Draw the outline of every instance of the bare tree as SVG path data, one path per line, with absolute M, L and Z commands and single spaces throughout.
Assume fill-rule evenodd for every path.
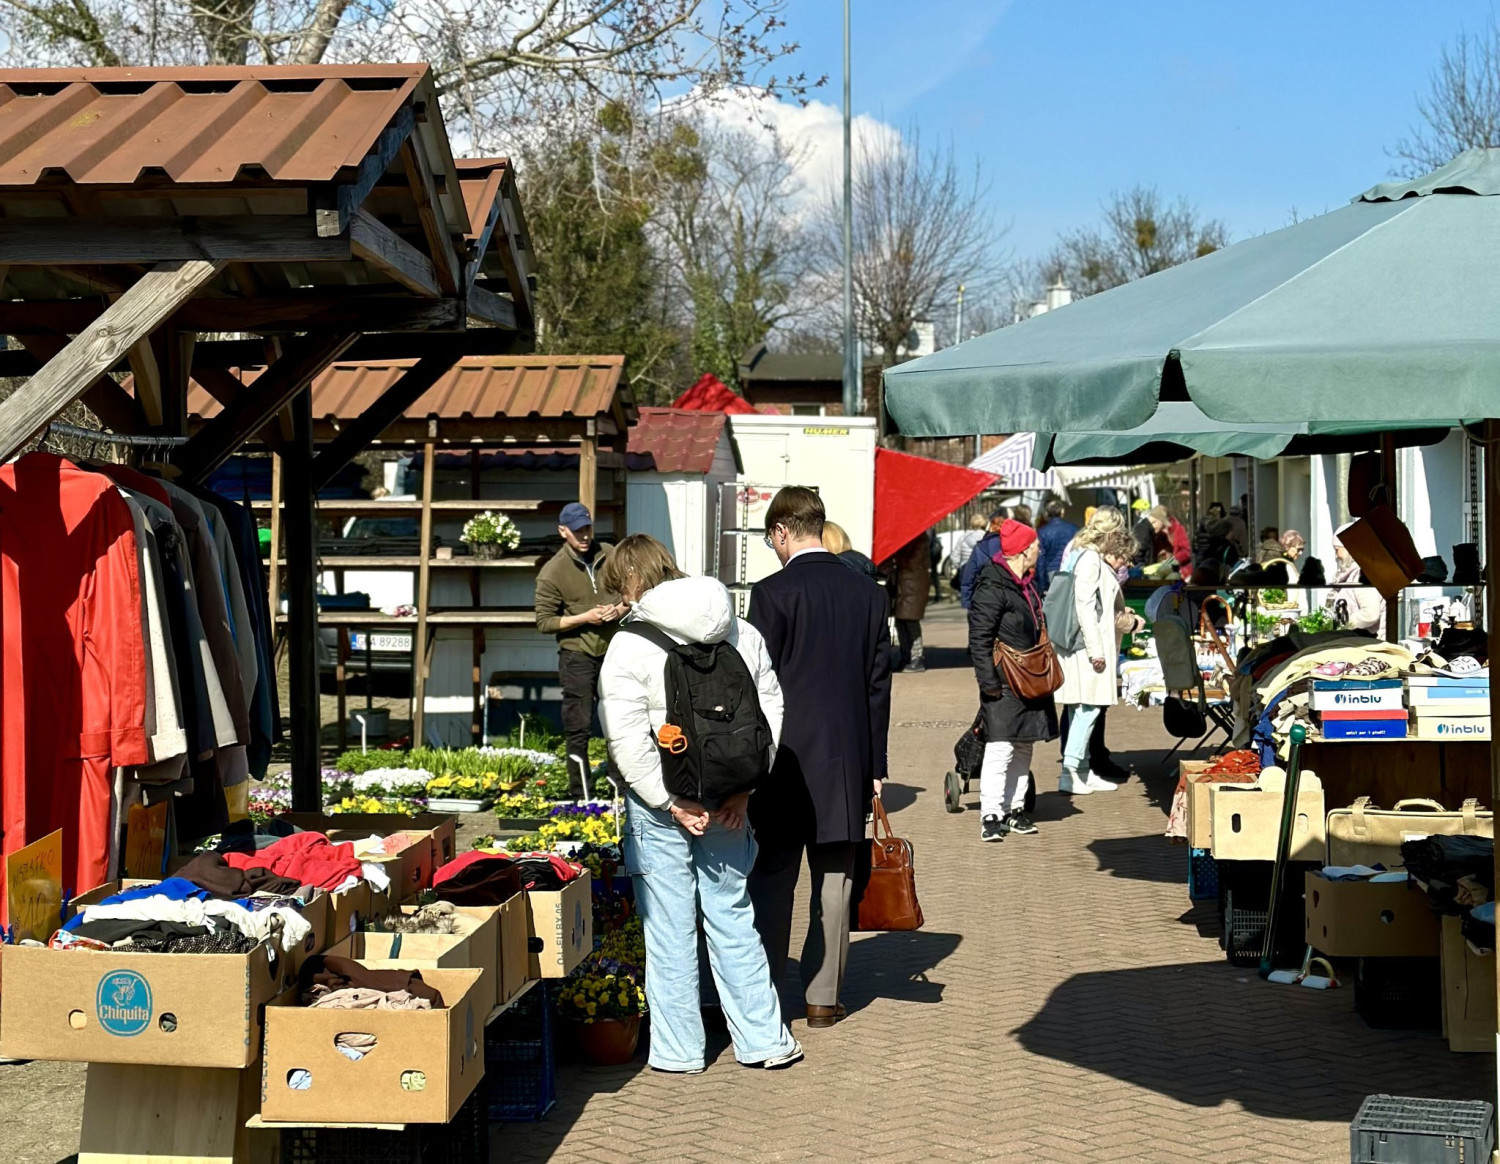
M 858 324 L 862 340 L 878 350 L 887 367 L 899 361 L 915 322 L 931 318 L 938 305 L 953 303 L 959 282 L 976 291 L 999 273 L 1003 261 L 998 246 L 1005 230 L 996 228 L 989 204 L 989 189 L 977 164 L 971 174 L 962 173 L 951 147 L 925 150 L 915 127 L 892 147 L 857 143 L 853 174 L 853 276 Z M 819 299 L 830 322 L 841 299 L 838 289 L 843 263 L 841 190 L 830 188 L 817 214 L 814 250 L 821 278 Z
M 1492 19 L 1487 28 L 1478 34 L 1464 33 L 1444 49 L 1432 73 L 1429 94 L 1415 102 L 1420 122 L 1411 127 L 1409 136 L 1398 141 L 1389 152 L 1401 162 L 1397 172 L 1404 177 L 1416 177 L 1443 166 L 1461 151 L 1477 147 L 1488 148 L 1500 146 L 1500 26 Z
M 129 65 L 287 63 L 421 59 L 430 61 L 448 105 L 449 129 L 479 148 L 515 147 L 519 128 L 581 107 L 586 118 L 613 100 L 639 105 L 666 92 L 705 96 L 748 83 L 777 94 L 802 95 L 810 84 L 805 76 L 767 75 L 774 64 L 797 47 L 781 39 L 788 0 L 398 0 L 37 0 L 0 0 L 0 57 L 18 64 Z
M 1221 220 L 1204 218 L 1185 198 L 1167 205 L 1155 187 L 1137 186 L 1123 193 L 1115 192 L 1103 206 L 1102 223 L 1063 234 L 1054 250 L 1040 265 L 1043 286 L 1061 277 L 1076 297 L 1090 295 L 1211 253 L 1228 244 L 1228 229 Z

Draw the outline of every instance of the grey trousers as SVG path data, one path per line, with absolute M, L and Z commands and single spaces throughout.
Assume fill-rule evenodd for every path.
M 852 893 L 856 848 L 852 841 L 805 846 L 812 880 L 809 925 L 800 960 L 800 973 L 807 1005 L 832 1006 L 838 1003 L 847 964 Z M 795 892 L 800 873 L 804 846 L 762 848 L 747 882 L 755 916 L 756 927 L 765 946 L 773 981 L 780 988 L 789 952 Z

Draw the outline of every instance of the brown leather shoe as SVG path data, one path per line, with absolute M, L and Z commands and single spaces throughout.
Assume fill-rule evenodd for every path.
M 809 1028 L 825 1028 L 832 1027 L 846 1016 L 847 1010 L 843 1004 L 837 1004 L 833 1006 L 823 1006 L 810 1004 L 806 1006 L 807 1024 Z

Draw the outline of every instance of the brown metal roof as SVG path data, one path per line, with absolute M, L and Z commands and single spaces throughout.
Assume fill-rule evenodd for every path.
M 650 456 L 657 471 L 705 474 L 710 472 L 726 422 L 724 413 L 691 411 L 668 408 L 644 407 L 639 410 L 639 422 L 629 430 L 627 454 Z
M 66 178 L 76 184 L 127 185 L 160 175 L 177 184 L 218 184 L 261 175 L 275 182 L 324 182 L 359 164 L 389 122 L 429 73 L 426 64 L 290 68 L 40 69 L 0 70 L 0 187 L 31 186 L 48 177 Z
M 638 412 L 627 386 L 622 385 L 623 356 L 465 356 L 403 415 L 406 421 L 458 421 L 613 418 L 620 427 L 634 422 Z M 313 420 L 336 424 L 359 416 L 416 362 L 412 360 L 333 364 L 313 382 Z M 220 403 L 194 382 L 187 402 L 192 425 L 203 422 L 220 412 Z M 248 385 L 260 373 L 260 369 L 241 371 L 240 378 Z

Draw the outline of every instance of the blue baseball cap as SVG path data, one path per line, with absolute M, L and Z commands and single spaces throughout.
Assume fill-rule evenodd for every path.
M 564 506 L 559 515 L 559 524 L 575 532 L 583 528 L 593 526 L 593 519 L 588 508 L 579 502 L 572 502 Z

